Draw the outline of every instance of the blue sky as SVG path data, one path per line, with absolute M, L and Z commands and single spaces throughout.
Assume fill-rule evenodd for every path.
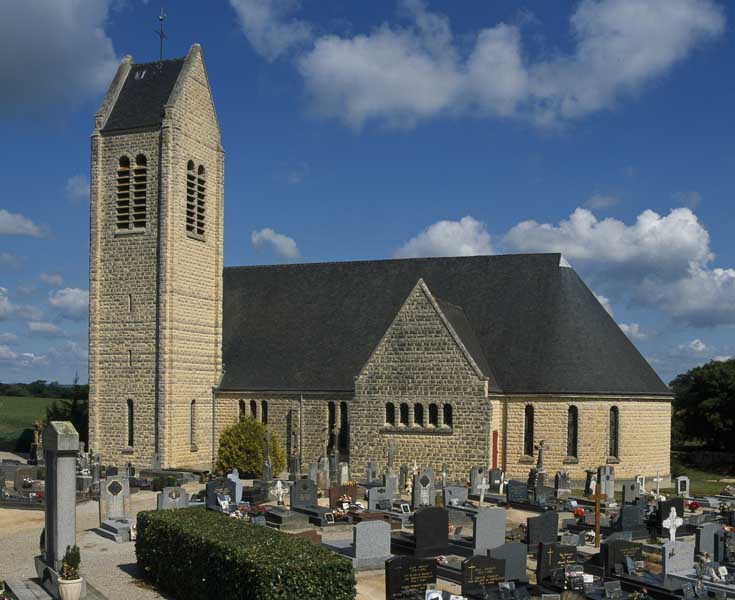
M 196 41 L 202 45 L 222 130 L 225 149 L 225 265 L 487 253 L 562 251 L 665 381 L 694 365 L 735 355 L 735 250 L 733 204 L 735 185 L 735 105 L 733 9 L 716 0 L 587 0 L 561 3 L 475 0 L 378 0 L 350 2 L 280 0 L 180 1 L 31 0 L 0 5 L 0 34 L 6 46 L 1 58 L 0 130 L 4 142 L 2 199 L 0 203 L 0 381 L 86 379 L 89 136 L 94 113 L 122 55 L 143 63 L 158 57 L 157 17 L 162 5 L 167 13 L 165 55 L 180 56 Z

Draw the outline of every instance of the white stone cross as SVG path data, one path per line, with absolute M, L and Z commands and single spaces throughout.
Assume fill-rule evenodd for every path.
M 683 525 L 683 519 L 677 516 L 676 508 L 672 506 L 670 510 L 669 517 L 663 521 L 662 526 L 669 530 L 670 539 L 671 543 L 676 541 L 676 530 Z
M 418 471 L 418 466 L 416 461 L 415 459 L 413 464 L 412 471 L 412 472 L 414 476 L 417 475 Z
M 656 484 L 656 496 L 660 496 L 660 483 L 664 480 L 659 475 L 657 471 L 656 477 L 652 479 Z
M 479 504 L 481 507 L 484 502 L 485 493 L 490 487 L 484 474 L 480 483 L 477 487 L 480 491 Z

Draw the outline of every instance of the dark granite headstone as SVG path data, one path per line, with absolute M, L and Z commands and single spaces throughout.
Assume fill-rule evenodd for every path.
M 437 566 L 435 559 L 423 559 L 403 556 L 399 556 L 386 560 L 385 565 L 385 578 L 386 600 L 400 600 L 404 598 L 410 598 L 413 593 L 425 594 L 427 586 L 436 584 Z
M 535 551 L 538 545 L 542 543 L 547 544 L 555 543 L 557 541 L 558 529 L 558 513 L 554 511 L 549 511 L 538 516 L 527 519 L 527 530 L 529 550 Z
M 510 480 L 506 487 L 506 499 L 508 504 L 517 503 L 527 503 L 529 499 L 527 484 L 516 480 Z
M 605 590 L 605 600 L 621 600 L 623 596 L 622 586 L 620 580 L 612 581 L 605 582 L 604 586 Z
M 494 559 L 490 557 L 477 555 L 466 559 L 462 563 L 462 580 L 461 589 L 464 596 L 476 595 L 481 595 L 490 589 L 497 588 L 497 583 L 505 580 L 505 561 L 501 559 Z
M 677 516 L 683 517 L 684 513 L 684 499 L 680 497 L 675 497 L 663 501 L 659 501 L 658 506 L 659 525 L 662 526 L 664 520 L 668 519 L 670 514 L 670 508 L 675 507 Z
M 707 553 L 714 562 L 724 561 L 723 553 L 718 546 L 718 541 L 722 539 L 721 533 L 724 529 L 720 523 L 706 523 L 696 529 L 696 546 L 695 553 L 700 554 Z
M 528 580 L 526 568 L 528 549 L 527 545 L 520 542 L 508 542 L 498 547 L 490 549 L 487 554 L 492 558 L 501 559 L 505 560 L 505 573 L 507 581 L 520 581 L 524 582 Z
M 503 483 L 504 476 L 504 472 L 499 469 L 494 468 L 489 470 L 489 484 L 490 486 L 488 492 L 496 494 L 500 492 L 501 487 Z
M 623 504 L 631 504 L 639 502 L 641 494 L 640 493 L 640 486 L 637 480 L 625 482 L 622 486 Z
M 318 497 L 316 484 L 309 479 L 303 479 L 295 482 L 291 487 L 290 494 L 290 505 L 292 510 L 317 506 L 318 502 Z
M 641 504 L 624 504 L 620 509 L 620 511 L 617 522 L 617 529 L 620 531 L 631 531 L 644 525 L 645 513 L 645 505 Z
M 227 500 L 233 507 L 236 503 L 236 485 L 232 480 L 224 478 L 225 479 L 214 479 L 206 483 L 206 508 L 212 510 L 220 511 L 221 509 L 220 500 Z
M 626 559 L 629 558 L 634 561 L 639 561 L 643 560 L 643 548 L 641 544 L 618 539 L 607 542 L 602 542 L 600 551 L 602 562 L 604 575 L 607 576 L 613 575 L 615 564 L 626 564 Z
M 563 573 L 567 566 L 578 564 L 576 546 L 564 545 L 557 543 L 540 543 L 538 547 L 536 577 L 539 584 L 546 580 Z
M 446 509 L 438 507 L 428 507 L 418 510 L 414 515 L 414 532 L 415 544 L 414 555 L 418 557 L 436 556 L 446 554 L 448 550 L 448 513 Z

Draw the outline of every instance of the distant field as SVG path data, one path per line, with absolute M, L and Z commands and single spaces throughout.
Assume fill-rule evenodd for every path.
M 40 418 L 45 418 L 46 408 L 56 400 L 49 398 L 17 397 L 0 396 L 0 450 L 8 451 L 19 450 L 27 451 L 33 439 L 33 422 Z

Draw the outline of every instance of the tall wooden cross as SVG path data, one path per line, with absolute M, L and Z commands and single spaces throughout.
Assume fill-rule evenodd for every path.
M 596 493 L 588 497 L 588 499 L 595 502 L 595 547 L 598 548 L 600 547 L 600 539 L 601 535 L 600 531 L 601 527 L 601 507 L 600 503 L 607 499 L 607 495 L 600 493 Z

